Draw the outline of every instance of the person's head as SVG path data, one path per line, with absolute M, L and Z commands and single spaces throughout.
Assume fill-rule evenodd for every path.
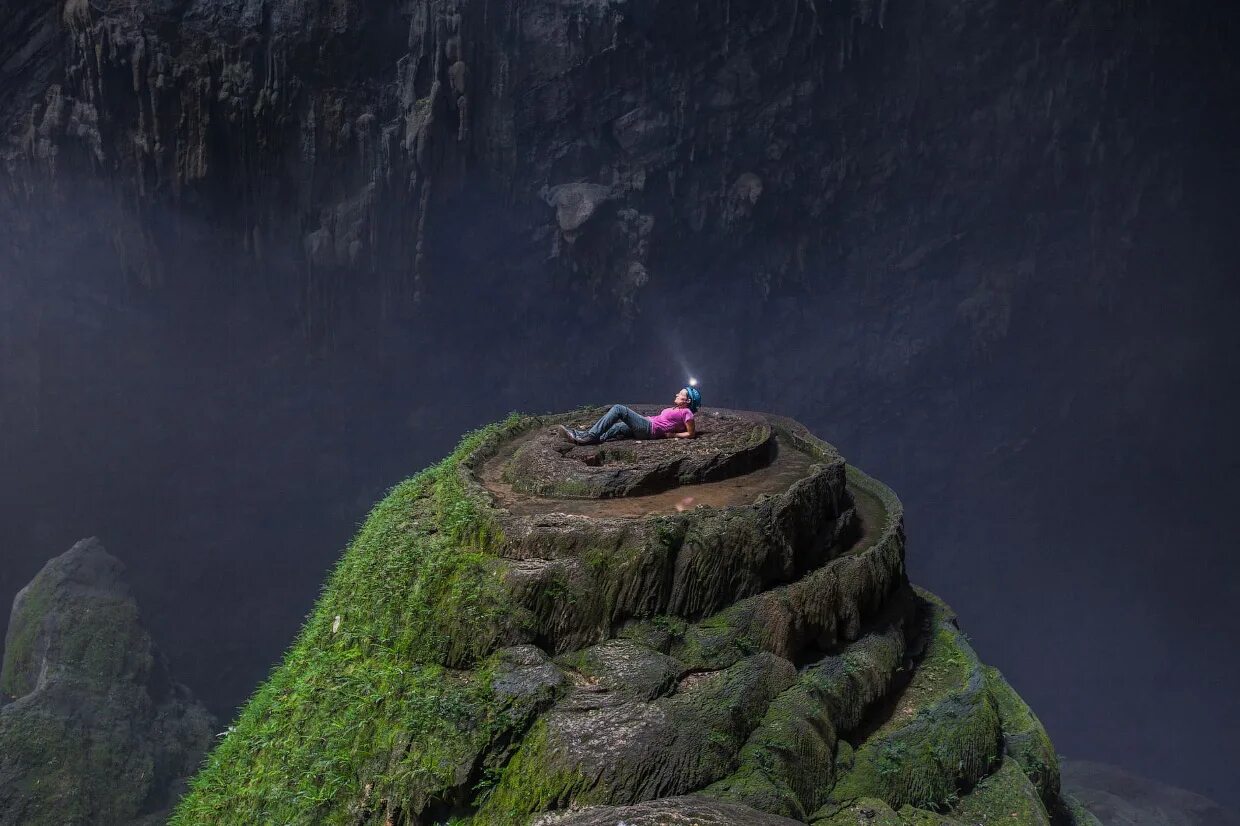
M 687 407 L 692 411 L 696 413 L 700 407 L 701 401 L 701 393 L 696 387 L 690 386 L 681 389 L 675 397 L 674 402 L 678 407 Z

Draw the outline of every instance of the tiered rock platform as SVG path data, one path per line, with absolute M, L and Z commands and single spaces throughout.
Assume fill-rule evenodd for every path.
M 399 486 L 375 509 L 341 562 L 299 640 L 214 753 L 175 822 L 607 824 L 719 823 L 1067 824 L 1088 822 L 1088 814 L 1061 798 L 1055 753 L 1039 722 L 998 673 L 981 664 L 945 605 L 906 581 L 901 505 L 888 488 L 847 465 L 836 450 L 789 419 L 720 409 L 699 414 L 699 438 L 572 446 L 556 438 L 555 424 L 588 424 L 601 409 L 553 416 L 514 417 L 469 436 L 449 459 Z

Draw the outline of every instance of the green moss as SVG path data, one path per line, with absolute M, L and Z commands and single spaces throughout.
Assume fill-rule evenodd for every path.
M 462 459 L 516 420 L 510 420 L 467 436 L 444 462 L 396 486 L 371 513 L 337 567 L 299 637 L 269 680 L 258 689 L 229 733 L 212 754 L 174 816 L 174 824 L 381 822 L 388 814 L 415 813 L 432 800 L 459 801 L 478 755 L 519 723 L 491 695 L 489 655 L 504 632 L 506 595 L 491 550 L 501 538 L 486 503 L 466 485 L 459 470 Z M 458 672 L 451 668 L 472 665 L 474 672 Z
M 75 678 L 104 690 L 118 682 L 144 681 L 152 665 L 150 638 L 141 626 L 136 603 L 123 594 L 96 596 L 78 601 L 64 600 L 52 607 L 48 591 L 57 585 L 37 578 L 22 600 L 9 631 L 3 673 L 0 677 L 0 690 L 12 696 L 23 696 L 35 689 L 45 654 L 58 670 L 71 672 Z M 45 638 L 48 649 L 35 651 L 41 637 Z
M 1006 757 L 1000 769 L 980 782 L 953 808 L 952 815 L 961 822 L 981 826 L 1000 823 L 1012 826 L 1050 826 L 1050 819 L 1037 790 L 1030 782 L 1016 762 Z
M 1073 796 L 1065 794 L 1062 798 L 1061 805 L 1058 810 L 1062 815 L 1062 820 L 1056 821 L 1068 826 L 1104 826 L 1094 814 L 1087 810 L 1083 804 Z
M 802 671 L 796 684 L 776 698 L 738 756 L 741 762 L 737 772 L 708 788 L 703 793 L 746 804 L 768 812 L 802 820 L 822 803 L 836 778 L 837 729 L 855 726 L 868 706 L 883 695 L 904 653 L 902 626 L 897 624 L 881 633 L 867 634 L 839 655 L 827 657 Z
M 988 772 L 1001 753 L 999 718 L 993 703 L 986 691 L 980 663 L 957 628 L 946 606 L 936 602 L 927 604 L 931 627 L 926 649 L 911 680 L 887 711 L 887 719 L 855 747 L 854 766 L 836 785 L 831 794 L 836 801 L 868 796 L 882 798 L 894 806 L 906 804 L 929 808 L 950 806 L 961 790 L 969 787 Z
M 129 822 L 138 814 L 149 786 L 141 781 L 154 769 L 153 762 L 132 738 L 120 736 L 104 727 L 95 729 L 83 721 L 75 721 L 53 709 L 27 708 L 23 714 L 8 715 L 0 720 L 0 748 L 4 753 L 4 768 L 21 768 L 20 773 L 6 777 L 12 785 L 4 790 L 13 799 L 27 801 L 23 822 L 33 824 L 106 822 Z
M 905 826 L 900 818 L 884 801 L 873 798 L 863 798 L 844 804 L 828 804 L 817 811 L 809 818 L 809 822 L 815 826 Z
M 0 674 L 0 691 L 13 697 L 23 696 L 34 689 L 37 672 L 34 648 L 47 606 L 47 594 L 43 589 L 35 587 L 27 591 L 23 597 L 21 610 L 15 612 L 7 633 L 2 670 Z
M 939 813 L 929 811 L 911 806 L 906 804 L 899 809 L 898 813 L 901 823 L 905 826 L 962 826 L 959 821 Z
M 652 701 L 553 714 L 536 723 L 477 816 L 475 823 L 524 823 L 530 815 L 548 810 L 598 805 L 627 805 L 643 800 L 690 793 L 724 776 L 735 764 L 735 755 L 772 700 L 793 683 L 796 674 L 792 665 L 765 653 L 748 659 L 726 670 L 699 675 L 692 685 Z
M 498 786 L 488 794 L 473 821 L 474 826 L 523 824 L 531 814 L 565 806 L 571 801 L 577 806 L 606 801 L 606 790 L 576 769 L 560 766 L 552 768 L 556 762 L 550 752 L 546 723 L 541 720 L 534 724 L 521 746 L 503 772 Z
M 541 496 L 556 496 L 566 498 L 594 499 L 597 494 L 596 488 L 587 481 L 571 479 L 561 479 L 547 484 L 515 483 L 513 488 Z
M 1060 775 L 1057 757 L 1052 743 L 1043 726 L 1028 706 L 1011 687 L 996 668 L 984 667 L 986 685 L 1000 716 L 1006 753 L 1011 756 L 1038 789 L 1044 803 L 1050 807 L 1058 799 L 1060 787 Z

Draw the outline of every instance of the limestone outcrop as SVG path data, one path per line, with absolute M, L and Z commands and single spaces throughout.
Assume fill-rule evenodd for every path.
M 992 823 L 1057 824 L 1093 822 L 1061 793 L 1056 755 L 1039 721 L 998 673 L 982 664 L 946 604 L 907 582 L 901 504 L 889 489 L 847 464 L 835 449 L 787 418 L 734 411 L 702 412 L 696 440 L 629 441 L 582 448 L 558 441 L 555 425 L 585 423 L 600 411 L 581 410 L 557 416 L 515 416 L 473 434 L 447 460 L 398 486 L 375 508 L 337 568 L 301 636 L 215 751 L 173 820 L 178 824 L 272 822 L 539 824 L 666 823 Z
M 14 699 L 0 708 L 0 822 L 3 826 L 155 824 L 165 822 L 211 742 L 214 720 L 185 687 L 175 682 L 139 618 L 138 608 L 123 579 L 124 568 L 96 539 L 86 539 L 50 562 L 15 599 L 5 647 L 0 692 Z

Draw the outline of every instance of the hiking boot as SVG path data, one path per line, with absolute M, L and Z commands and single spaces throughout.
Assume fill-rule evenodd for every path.
M 566 440 L 577 445 L 589 445 L 594 444 L 599 440 L 589 432 L 567 427 L 563 425 L 558 425 L 557 430 L 560 436 Z

